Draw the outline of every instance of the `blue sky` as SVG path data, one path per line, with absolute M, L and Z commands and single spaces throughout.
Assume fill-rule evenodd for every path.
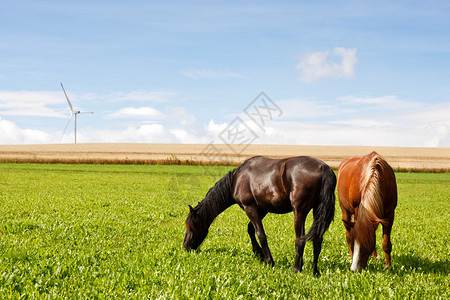
M 445 1 L 284 1 L 277 3 L 269 1 L 160 1 L 2 1 L 0 15 L 0 144 L 73 143 L 73 122 L 60 140 L 70 112 L 60 85 L 62 81 L 74 107 L 95 113 L 78 117 L 78 142 L 221 143 L 223 134 L 237 118 L 256 135 L 252 143 L 271 144 L 399 146 L 450 146 L 450 3 Z M 277 105 L 282 113 L 268 120 L 261 129 L 243 111 L 262 91 Z

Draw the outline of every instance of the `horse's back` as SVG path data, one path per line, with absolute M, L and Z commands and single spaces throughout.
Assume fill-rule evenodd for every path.
M 342 161 L 338 169 L 337 175 L 338 181 L 338 186 L 342 186 L 344 188 L 349 189 L 350 187 L 354 188 L 358 186 L 361 179 L 364 175 L 368 166 L 373 158 L 378 154 L 374 151 L 369 154 L 362 156 L 353 156 L 349 157 Z
M 396 206 L 397 197 L 397 193 L 395 175 L 390 165 L 377 153 L 374 151 L 364 156 L 353 156 L 346 159 L 339 165 L 337 180 L 338 194 L 340 205 L 343 206 L 349 210 L 358 206 L 361 200 L 362 193 L 372 171 L 378 171 L 379 183 L 382 194 L 385 195 L 385 202 L 391 206 Z
M 241 206 L 251 206 L 256 205 L 269 209 L 269 206 L 275 206 L 281 211 L 289 210 L 288 206 L 284 205 L 283 199 L 286 198 L 286 193 L 281 183 L 280 185 L 280 177 L 283 173 L 281 160 L 276 160 L 261 156 L 257 156 L 246 160 L 241 166 L 237 168 L 234 174 L 232 193 L 235 200 Z
M 308 177 L 321 178 L 324 168 L 332 169 L 319 159 L 308 156 L 302 156 L 279 159 L 273 159 L 262 156 L 258 156 L 246 160 L 237 170 L 235 174 L 235 182 L 240 180 L 257 182 L 261 184 L 275 183 L 277 181 L 284 186 L 293 184 L 301 177 Z
M 281 159 L 273 159 L 260 156 L 249 159 L 235 171 L 234 181 L 233 194 L 236 201 L 242 205 L 251 205 L 253 201 L 261 208 L 269 212 L 284 213 L 292 211 L 291 199 L 307 193 L 319 193 L 324 169 L 330 167 L 316 158 L 307 156 L 303 156 Z
M 298 193 L 314 189 L 317 193 L 320 189 L 323 178 L 328 176 L 335 181 L 335 177 L 334 173 L 330 167 L 322 161 L 316 158 L 308 156 L 300 156 L 291 158 L 286 161 L 286 179 L 288 186 L 293 193 L 299 189 Z
M 371 180 L 370 179 L 371 174 L 377 173 L 376 177 L 380 191 L 383 196 L 384 202 L 384 207 L 388 210 L 396 207 L 397 201 L 397 190 L 395 174 L 391 166 L 387 162 L 384 158 L 374 151 L 369 154 L 363 157 L 362 161 L 365 172 L 362 176 L 365 176 L 365 181 Z M 368 182 L 364 182 L 365 186 Z

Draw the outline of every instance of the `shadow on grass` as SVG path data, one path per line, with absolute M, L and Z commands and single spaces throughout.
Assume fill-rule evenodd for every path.
M 222 247 L 202 249 L 198 250 L 205 253 L 214 253 L 218 255 L 219 256 L 225 254 L 235 257 L 242 257 L 242 259 L 247 259 L 252 256 L 254 256 L 250 248 L 248 249 L 239 248 L 235 247 L 226 247 L 224 246 Z
M 257 263 L 261 264 L 261 268 L 268 267 L 261 259 L 252 252 L 251 245 L 247 248 L 231 247 L 224 247 L 210 248 L 198 251 L 214 256 L 218 258 L 220 257 L 224 258 L 224 256 L 233 257 L 249 264 Z M 338 260 L 328 259 L 324 260 L 319 258 L 318 268 L 321 273 L 335 272 L 338 270 L 343 273 L 350 272 L 350 263 L 344 259 L 336 259 Z M 274 260 L 275 261 L 274 270 L 279 269 L 289 270 L 293 273 L 295 254 L 293 251 L 292 255 L 273 254 Z M 311 252 L 311 257 L 304 255 L 304 260 L 303 271 L 297 274 L 312 274 L 312 262 L 313 258 Z
M 394 256 L 395 261 L 394 270 L 402 274 L 402 270 L 407 271 L 414 271 L 418 272 L 440 274 L 445 275 L 449 275 L 450 271 L 450 260 L 446 259 L 441 261 L 432 261 L 427 258 L 419 257 L 415 255 L 411 254 L 403 254 L 405 255 Z
M 371 272 L 391 272 L 399 275 L 403 275 L 407 273 L 414 272 L 432 274 L 443 275 L 448 276 L 450 273 L 450 260 L 448 259 L 437 261 L 433 261 L 429 259 L 410 254 L 393 256 L 393 266 L 388 269 L 384 269 L 384 256 L 378 259 L 383 263 L 376 262 L 371 257 L 366 271 Z M 340 257 L 336 257 L 326 261 L 319 259 L 319 270 L 326 272 L 326 270 L 333 272 L 337 271 L 344 272 L 351 272 L 350 269 L 351 261 Z M 293 267 L 293 259 L 283 258 L 278 263 L 278 265 L 287 268 Z M 307 258 L 304 257 L 305 263 L 302 269 L 311 269 L 311 261 Z
M 411 272 L 428 273 L 443 275 L 450 275 L 450 260 L 433 261 L 427 258 L 420 257 L 412 254 L 393 255 L 393 265 L 389 270 L 384 270 L 384 256 L 378 259 L 383 263 L 377 263 L 373 261 L 370 262 L 366 270 L 370 272 L 392 272 L 400 275 Z M 244 261 L 251 260 L 260 260 L 253 253 L 250 248 L 246 249 L 235 247 L 219 247 L 215 248 L 209 248 L 198 251 L 213 254 L 218 257 L 219 257 L 225 254 L 228 256 L 239 257 Z M 334 257 L 325 261 L 319 258 L 319 269 L 324 272 L 329 271 L 336 271 L 345 272 L 350 271 L 350 261 L 341 257 Z M 275 258 L 275 267 L 279 267 L 288 269 L 292 269 L 294 264 L 294 256 L 273 258 Z M 304 256 L 305 263 L 302 269 L 306 270 L 311 268 L 312 258 L 310 259 Z

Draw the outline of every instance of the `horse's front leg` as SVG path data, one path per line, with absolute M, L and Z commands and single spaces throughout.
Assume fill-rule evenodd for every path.
M 353 245 L 353 241 L 351 235 L 351 231 L 354 226 L 354 222 L 352 222 L 352 213 L 348 211 L 344 208 L 342 208 L 342 213 L 343 215 L 342 219 L 344 226 L 346 229 L 346 240 L 349 247 L 350 253 L 350 255 L 353 259 L 353 251 L 352 247 Z
M 251 221 L 248 224 L 248 233 L 250 237 L 252 245 L 252 249 L 255 255 L 261 259 L 262 260 L 264 259 L 264 255 L 262 251 L 262 249 L 258 243 L 255 237 L 255 229 Z
M 298 210 L 294 210 L 294 214 L 295 218 L 294 225 L 296 236 L 295 244 L 296 254 L 293 271 L 296 272 L 300 272 L 302 271 L 303 261 L 303 255 L 306 242 L 306 240 L 301 238 L 305 235 L 305 216 Z
M 261 249 L 264 260 L 266 263 L 273 266 L 274 262 L 267 242 L 267 238 L 263 226 L 262 221 L 262 217 L 264 217 L 266 213 L 260 213 L 257 208 L 250 206 L 244 206 L 244 210 L 249 218 L 257 236 L 261 246 Z M 253 245 L 253 240 L 252 243 Z

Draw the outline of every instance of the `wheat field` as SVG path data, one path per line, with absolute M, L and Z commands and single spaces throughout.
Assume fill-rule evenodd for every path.
M 339 146 L 310 146 L 288 145 L 250 145 L 244 149 L 241 145 L 211 144 L 122 144 L 56 144 L 34 145 L 0 145 L 0 161 L 5 162 L 65 163 L 131 164 L 184 164 L 217 165 L 237 165 L 250 157 L 260 155 L 276 158 L 305 155 L 317 157 L 336 169 L 344 158 L 354 155 L 363 155 L 375 151 L 384 157 L 395 170 L 431 172 L 450 172 L 450 147 L 438 147 L 434 148 L 420 147 Z

